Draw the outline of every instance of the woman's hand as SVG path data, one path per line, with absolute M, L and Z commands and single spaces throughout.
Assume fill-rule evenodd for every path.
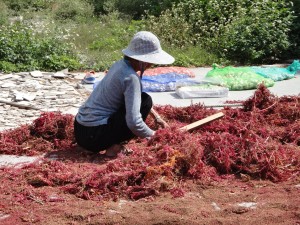
M 156 123 L 160 125 L 164 128 L 169 127 L 169 126 L 160 116 L 152 107 L 151 110 L 152 111 L 150 111 L 155 120 Z
M 155 119 L 156 123 L 160 125 L 164 128 L 169 127 L 169 125 L 160 117 L 156 118 Z

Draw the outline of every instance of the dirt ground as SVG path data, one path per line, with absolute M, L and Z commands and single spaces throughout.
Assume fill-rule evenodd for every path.
M 6 187 L 0 183 L 0 196 L 1 200 L 0 205 L 0 225 L 35 224 L 52 225 L 61 224 L 59 225 L 70 224 L 74 225 L 81 224 L 109 224 L 113 225 L 122 224 L 136 224 L 151 225 L 176 224 L 180 225 L 207 224 L 241 224 L 245 225 L 250 224 L 283 224 L 300 225 L 300 179 L 297 177 L 287 182 L 281 183 L 273 183 L 269 181 L 250 180 L 248 177 L 236 178 L 228 176 L 221 181 L 215 182 L 208 185 L 204 185 L 199 182 L 186 181 L 184 185 L 186 192 L 184 197 L 177 198 L 173 198 L 170 193 L 161 193 L 157 196 L 141 199 L 137 201 L 133 201 L 126 199 L 119 199 L 115 201 L 99 201 L 85 200 L 78 198 L 74 195 L 64 193 L 56 188 L 48 186 L 39 187 L 39 193 L 54 193 L 51 201 L 41 201 L 33 196 L 25 201 L 16 201 L 16 197 L 13 193 L 17 193 L 21 191 L 22 186 L 16 185 L 12 178 L 11 183 L 6 183 Z
M 117 201 L 101 202 L 82 200 L 70 195 L 64 197 L 65 201 L 61 202 L 53 202 L 42 204 L 33 201 L 30 205 L 22 205 L 9 202 L 2 196 L 1 204 L 0 221 L 1 225 L 22 224 L 47 224 L 51 225 L 58 224 L 146 224 L 156 225 L 163 224 L 184 224 L 188 225 L 197 224 L 292 224 L 296 225 L 300 224 L 300 202 L 299 193 L 300 187 L 292 183 L 276 184 L 268 182 L 255 181 L 243 182 L 232 181 L 214 186 L 205 187 L 197 184 L 190 184 L 191 191 L 186 193 L 185 197 L 173 199 L 169 194 L 149 199 L 144 199 L 137 201 L 129 201 L 125 199 L 121 199 Z

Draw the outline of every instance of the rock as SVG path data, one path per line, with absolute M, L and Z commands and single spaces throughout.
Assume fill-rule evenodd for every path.
M 34 71 L 30 72 L 30 75 L 35 78 L 42 77 L 43 77 L 43 75 L 41 71 Z
M 68 76 L 62 72 L 56 72 L 54 75 L 53 73 L 53 77 L 56 78 L 64 78 Z
M 14 74 L 24 77 L 30 75 L 30 73 L 26 72 L 18 72 Z
M 14 76 L 11 74 L 7 74 L 5 75 L 0 75 L 0 80 L 4 80 L 12 78 Z
M 77 89 L 84 89 L 84 86 L 82 84 L 78 83 L 77 83 L 75 87 Z
M 24 100 L 31 101 L 35 99 L 36 95 L 37 94 L 24 93 L 23 96 Z
M 69 73 L 68 68 L 64 69 L 59 72 L 65 73 L 63 74 L 68 74 Z
M 22 93 L 18 92 L 16 92 L 15 95 L 15 101 L 22 101 L 23 100 L 23 96 Z
M 16 86 L 17 85 L 11 82 L 6 82 L 8 83 L 4 83 L 0 86 L 3 88 L 11 88 Z

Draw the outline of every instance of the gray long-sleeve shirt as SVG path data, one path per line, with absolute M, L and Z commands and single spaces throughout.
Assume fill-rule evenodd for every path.
M 122 59 L 114 64 L 105 76 L 94 89 L 89 97 L 83 105 L 79 109 L 76 119 L 79 123 L 85 126 L 96 126 L 104 124 L 107 124 L 108 118 L 120 108 L 124 105 L 124 101 L 125 99 L 126 115 L 126 121 L 129 128 L 135 135 L 143 138 L 154 135 L 154 131 L 149 128 L 144 122 L 140 113 L 141 99 L 141 83 L 140 78 L 131 66 L 127 60 Z

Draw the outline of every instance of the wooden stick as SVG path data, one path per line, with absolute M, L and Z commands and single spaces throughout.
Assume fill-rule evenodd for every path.
M 44 205 L 44 202 L 41 200 L 35 198 L 34 196 L 30 195 L 29 198 L 34 201 L 42 205 Z
M 2 103 L 14 106 L 20 108 L 26 109 L 30 109 L 39 110 L 38 108 L 31 106 L 29 106 L 21 104 L 16 103 L 3 100 L 0 100 L 0 103 Z
M 180 130 L 184 131 L 188 131 L 195 128 L 210 122 L 214 120 L 218 119 L 224 116 L 225 115 L 221 112 L 214 114 L 205 118 L 190 124 L 180 128 Z
M 204 105 L 205 108 L 210 108 L 213 107 L 211 108 L 218 107 L 242 107 L 243 105 L 244 104 L 236 103 L 237 104 L 234 103 L 232 104 L 225 104 L 211 105 Z
M 150 111 L 153 115 L 155 119 L 160 119 L 161 118 L 159 114 L 152 108 L 151 107 L 151 111 Z
M 152 107 L 150 113 L 151 111 L 151 113 L 154 117 L 157 123 L 161 124 L 163 127 L 169 127 L 169 126 L 161 117 Z

